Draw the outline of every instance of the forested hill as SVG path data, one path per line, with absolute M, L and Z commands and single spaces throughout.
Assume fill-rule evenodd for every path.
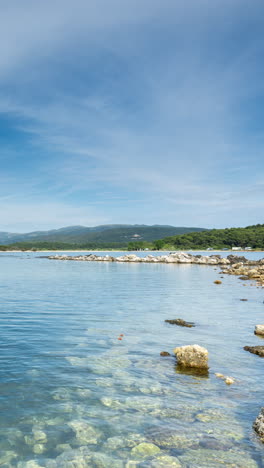
M 149 242 L 166 237 L 196 231 L 202 231 L 202 228 L 190 227 L 177 227 L 165 225 L 155 225 L 151 226 L 143 225 L 123 225 L 105 225 L 93 227 L 77 226 L 67 227 L 55 230 L 45 231 L 38 231 L 22 234 L 17 234 L 4 232 L 0 232 L 0 244 L 5 245 L 10 245 L 16 243 L 26 242 L 32 244 L 42 242 L 62 243 L 83 245 L 88 243 L 99 244 L 107 244 L 112 243 L 119 244 L 123 246 L 132 241 L 140 241 Z
M 186 250 L 191 249 L 205 249 L 210 248 L 217 249 L 237 247 L 251 247 L 255 249 L 264 249 L 264 224 L 258 224 L 242 228 L 213 229 L 201 232 L 195 232 L 179 235 L 167 237 L 156 242 L 158 248 L 160 249 L 168 247 L 168 248 L 177 250 L 180 249 Z

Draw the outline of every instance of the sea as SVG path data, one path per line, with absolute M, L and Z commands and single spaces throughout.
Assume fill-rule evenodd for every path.
M 256 286 L 255 282 L 239 280 L 237 276 L 221 275 L 219 267 L 187 264 L 152 264 L 57 261 L 45 258 L 48 253 L 31 252 L 15 253 L 1 252 L 0 260 L 0 468 L 39 468 L 76 468 L 95 467 L 100 468 L 165 467 L 206 468 L 221 467 L 255 468 L 264 466 L 264 447 L 251 426 L 264 404 L 263 380 L 264 359 L 243 350 L 244 345 L 264 345 L 263 339 L 254 335 L 255 324 L 264 324 L 264 290 Z M 209 372 L 201 373 L 178 368 L 173 352 L 174 347 L 198 343 L 209 351 Z M 196 323 L 192 329 L 168 324 L 164 320 L 179 318 Z M 228 386 L 215 372 L 234 378 L 234 383 Z M 246 258 L 263 258 L 263 252 L 246 252 Z M 161 351 L 167 351 L 171 356 L 161 357 Z M 221 277 L 222 285 L 213 283 Z M 218 252 L 226 257 L 231 252 Z M 121 251 L 110 254 L 122 255 Z M 143 256 L 149 252 L 139 252 Z

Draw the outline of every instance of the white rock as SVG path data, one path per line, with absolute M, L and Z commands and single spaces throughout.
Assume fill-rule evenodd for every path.
M 257 325 L 256 324 L 255 329 L 254 333 L 257 335 L 261 335 L 264 336 L 264 325 Z
M 175 348 L 174 350 L 175 356 L 176 354 L 178 364 L 184 367 L 188 367 L 208 369 L 208 350 L 196 344 L 194 345 L 189 345 Z

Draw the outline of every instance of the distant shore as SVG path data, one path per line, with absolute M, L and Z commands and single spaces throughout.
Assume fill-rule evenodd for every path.
M 149 254 L 153 253 L 172 252 L 201 252 L 209 254 L 207 255 L 213 254 L 217 252 L 227 252 L 235 254 L 243 252 L 243 253 L 258 252 L 264 252 L 264 249 L 240 250 L 224 250 L 218 249 L 214 250 L 192 249 L 184 250 L 186 249 L 181 249 L 173 250 L 175 249 L 157 250 L 146 250 L 130 251 L 122 249 L 115 250 L 111 249 L 112 250 L 106 249 L 97 250 L 89 249 L 58 249 L 55 250 L 51 249 L 40 249 L 42 250 L 36 249 L 38 250 L 0 250 L 0 254 L 3 253 L 30 253 L 53 252 L 72 252 L 70 253 L 79 252 L 93 252 L 97 253 L 104 252 L 136 252 Z

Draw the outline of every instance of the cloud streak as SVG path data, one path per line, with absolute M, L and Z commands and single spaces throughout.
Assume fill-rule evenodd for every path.
M 100 1 L 92 6 L 78 0 L 74 9 L 69 1 L 47 1 L 40 6 L 30 0 L 23 4 L 17 2 L 5 7 L 1 20 L 6 26 L 1 29 L 2 38 L 10 44 L 9 53 L 0 45 L 0 82 L 3 91 L 0 95 L 0 112 L 4 122 L 7 118 L 16 136 L 8 148 L 11 164 L 5 164 L 6 143 L 2 145 L 2 179 L 10 181 L 1 186 L 0 197 L 13 197 L 23 201 L 24 224 L 38 229 L 40 221 L 35 212 L 38 202 L 49 208 L 43 210 L 44 224 L 50 227 L 59 227 L 63 224 L 83 224 L 76 219 L 106 222 L 140 222 L 216 226 L 233 225 L 235 212 L 237 226 L 258 222 L 263 204 L 263 133 L 259 122 L 263 98 L 262 65 L 260 61 L 264 46 L 261 33 L 263 6 L 258 0 L 249 12 L 247 1 L 189 1 L 186 9 L 180 2 L 155 0 L 142 2 Z M 14 226 L 15 204 L 5 212 L 4 224 Z M 28 171 L 14 167 L 19 158 L 27 162 Z M 52 216 L 61 205 L 64 217 Z M 85 206 L 92 207 L 92 215 L 85 215 Z M 245 207 L 250 208 L 250 215 L 245 213 Z M 106 214 L 101 206 L 105 202 Z M 23 180 L 18 179 L 22 170 Z

